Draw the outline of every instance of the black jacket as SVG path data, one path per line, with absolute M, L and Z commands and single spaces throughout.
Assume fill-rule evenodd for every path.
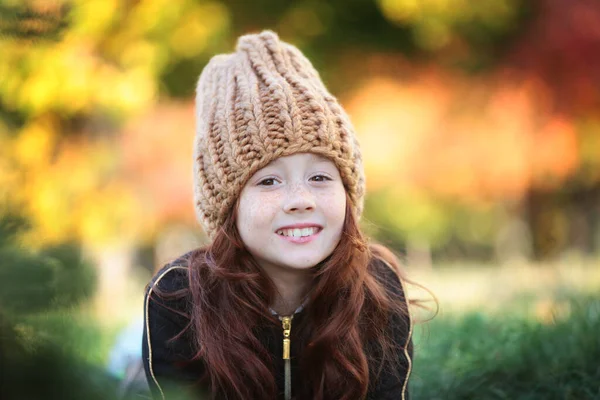
M 177 260 L 165 266 L 154 276 L 146 291 L 144 306 L 145 323 L 142 350 L 144 368 L 154 399 L 159 400 L 171 400 L 170 394 L 165 397 L 165 393 L 181 392 L 182 386 L 195 385 L 194 393 L 198 393 L 198 379 L 203 374 L 204 368 L 200 362 L 189 362 L 194 352 L 192 347 L 191 330 L 187 330 L 185 334 L 171 343 L 166 342 L 183 331 L 190 320 L 167 309 L 163 305 L 187 313 L 186 307 L 189 307 L 187 299 L 173 300 L 164 300 L 152 291 L 157 285 L 163 292 L 170 292 L 188 287 L 186 255 Z M 408 400 L 408 381 L 412 365 L 412 324 L 410 318 L 404 317 L 403 320 L 392 319 L 392 330 L 394 338 L 402 348 L 408 349 L 400 355 L 400 371 L 387 371 L 385 367 L 378 382 L 371 378 L 367 396 L 367 400 Z M 283 400 L 284 376 L 284 364 L 280 356 L 283 350 L 281 327 L 269 326 L 261 330 L 262 335 L 259 339 L 274 356 L 275 370 L 280 371 L 275 378 L 280 394 L 277 398 Z M 386 286 L 404 299 L 404 290 L 396 274 L 382 262 L 378 262 Z M 298 341 L 291 340 L 291 361 L 292 391 L 301 384 L 297 360 L 298 348 Z M 294 315 L 294 324 L 299 324 L 305 313 L 301 311 Z M 176 387 L 174 392 L 167 389 Z

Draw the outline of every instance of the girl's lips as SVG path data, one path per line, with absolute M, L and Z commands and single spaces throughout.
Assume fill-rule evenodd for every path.
M 276 235 L 285 240 L 292 243 L 299 244 L 307 243 L 312 241 L 321 233 L 322 229 L 319 229 L 317 232 L 309 236 L 296 237 L 292 236 L 287 236 L 276 234 Z

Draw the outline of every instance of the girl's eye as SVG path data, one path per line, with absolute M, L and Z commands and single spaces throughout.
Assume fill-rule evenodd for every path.
M 323 175 L 316 175 L 312 177 L 311 176 L 311 180 L 317 181 L 318 182 L 331 181 L 332 179 L 327 176 Z
M 258 184 L 258 185 L 267 186 L 271 186 L 275 184 L 275 178 L 268 178 L 261 180 Z

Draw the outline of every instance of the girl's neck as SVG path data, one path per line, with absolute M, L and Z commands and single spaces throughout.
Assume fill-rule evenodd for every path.
M 304 295 L 298 296 L 293 299 L 285 299 L 281 296 L 277 296 L 274 303 L 271 307 L 278 315 L 283 316 L 288 316 L 293 314 L 298 309 L 305 299 L 307 297 Z
M 264 268 L 265 271 L 273 281 L 277 291 L 274 302 L 270 307 L 281 316 L 287 316 L 293 314 L 296 309 L 300 306 L 305 299 L 311 288 L 312 277 L 308 271 L 287 271 L 279 269 L 275 270 Z

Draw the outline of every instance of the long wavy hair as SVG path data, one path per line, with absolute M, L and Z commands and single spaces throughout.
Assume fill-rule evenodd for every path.
M 392 268 L 402 281 L 412 283 L 405 275 L 395 255 L 384 246 L 368 242 L 361 232 L 347 196 L 345 219 L 340 242 L 327 258 L 311 269 L 313 280 L 302 324 L 294 327 L 294 338 L 301 343 L 300 369 L 302 384 L 297 387 L 296 399 L 334 399 L 346 400 L 366 397 L 371 379 L 377 379 L 385 365 L 391 365 L 399 359 L 398 353 L 405 350 L 394 343 L 389 327 L 392 316 L 401 317 L 393 321 L 409 321 L 408 305 L 411 301 L 396 295 L 385 286 L 381 270 L 376 268 L 377 263 Z M 196 352 L 194 359 L 205 364 L 205 376 L 199 381 L 210 384 L 211 398 L 239 399 L 262 398 L 276 398 L 277 388 L 272 364 L 272 356 L 257 337 L 261 326 L 274 324 L 280 327 L 280 321 L 269 312 L 269 305 L 273 304 L 277 291 L 275 285 L 244 246 L 236 226 L 237 202 L 210 244 L 193 251 L 188 258 L 189 288 L 177 295 L 191 295 L 192 305 L 189 316 Z M 401 326 L 408 335 L 409 325 Z

